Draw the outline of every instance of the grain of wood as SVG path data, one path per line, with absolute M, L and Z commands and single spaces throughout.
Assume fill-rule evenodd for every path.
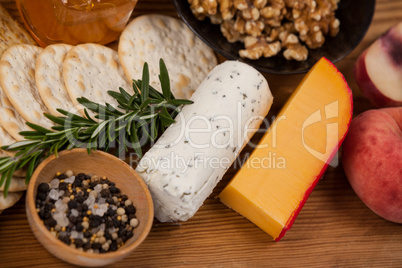
M 275 242 L 266 234 L 246 219 L 226 207 L 213 197 L 219 193 L 236 172 L 237 168 L 231 168 L 195 216 L 185 223 L 154 223 L 151 233 L 145 241 L 134 253 L 124 260 L 117 263 L 111 267 L 268 267 L 400 267 L 402 263 L 402 226 L 382 219 L 374 214 L 360 201 L 351 188 L 343 172 L 342 166 L 328 170 L 311 195 L 295 222 L 292 228 L 280 242 Z M 0 216 L 0 244 L 1 266 L 10 267 L 42 266 L 51 267 L 72 267 L 49 254 L 34 237 L 26 220 L 24 197 L 13 208 L 5 211 Z M 391 26 L 402 19 L 402 0 L 378 0 L 374 19 L 364 40 L 350 55 L 336 65 L 345 76 L 353 91 L 355 103 L 354 115 L 373 107 L 361 94 L 353 77 L 353 64 L 362 51 Z M 266 75 L 275 100 L 269 116 L 275 115 L 303 77 L 302 75 L 283 76 L 277 75 Z M 177 16 L 173 6 L 169 0 L 140 0 L 133 15 L 156 13 Z M 246 156 L 251 150 L 247 146 L 240 157 Z M 254 136 L 253 141 L 257 141 L 262 135 Z

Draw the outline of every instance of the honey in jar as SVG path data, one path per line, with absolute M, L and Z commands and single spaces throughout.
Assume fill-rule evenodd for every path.
M 15 0 L 22 18 L 28 29 L 39 44 L 44 47 L 47 45 L 57 43 L 65 43 L 75 45 L 81 43 L 91 43 L 106 44 L 116 40 L 127 23 L 138 0 L 33 0 Z

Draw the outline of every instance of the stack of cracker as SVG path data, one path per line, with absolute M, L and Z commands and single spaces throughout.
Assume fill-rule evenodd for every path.
M 9 101 L 0 85 L 0 118 L 2 118 L 0 121 L 0 146 L 10 144 L 22 138 L 18 133 L 20 131 L 26 129 L 26 127 L 21 118 Z M 35 41 L 31 37 L 19 23 L 13 19 L 11 15 L 0 5 L 0 57 L 4 52 L 5 50 L 14 45 L 19 44 L 35 44 Z M 17 171 L 13 176 L 10 184 L 7 197 L 5 199 L 3 192 L 5 184 L 0 185 L 0 213 L 13 205 L 20 199 L 27 187 L 23 172 Z M 0 157 L 9 156 L 11 153 L 0 150 Z M 11 135 L 9 132 L 13 133 L 15 135 Z
M 61 116 L 57 109 L 61 109 L 74 113 L 83 113 L 83 107 L 78 103 L 77 98 L 84 97 L 101 104 L 109 103 L 117 108 L 118 102 L 106 92 L 112 90 L 118 91 L 120 86 L 133 95 L 133 90 L 130 81 L 134 79 L 141 79 L 143 63 L 149 63 L 151 85 L 160 90 L 159 77 L 159 59 L 163 58 L 168 69 L 173 94 L 178 98 L 189 98 L 211 69 L 218 63 L 212 50 L 208 47 L 189 30 L 182 21 L 167 16 L 155 15 L 142 16 L 133 20 L 123 32 L 120 41 L 118 52 L 108 47 L 96 44 L 82 44 L 75 46 L 60 44 L 50 45 L 43 49 L 37 46 L 24 29 L 13 20 L 0 5 L 0 30 L 6 34 L 0 36 L 0 146 L 7 145 L 23 140 L 20 131 L 31 130 L 24 122 L 33 123 L 49 129 L 54 125 L 43 113 Z M 26 186 L 23 179 L 17 178 L 25 174 L 15 172 L 6 200 L 0 192 L 0 211 L 17 202 Z M 13 155 L 9 152 L 0 151 L 4 155 Z M 4 184 L 0 189 L 4 189 Z

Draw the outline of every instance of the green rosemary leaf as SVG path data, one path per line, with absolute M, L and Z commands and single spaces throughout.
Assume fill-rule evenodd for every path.
M 106 120 L 108 121 L 104 121 L 97 126 L 97 127 L 93 132 L 91 136 L 91 139 L 96 137 L 106 126 L 110 121 L 111 120 Z
M 129 100 L 131 96 L 124 88 L 120 87 L 119 86 L 119 90 L 121 94 L 126 100 L 127 101 Z
M 144 120 L 151 119 L 157 116 L 157 114 L 148 114 L 150 115 L 146 115 L 139 117 L 139 120 Z
M 44 135 L 41 135 L 41 133 L 37 131 L 23 131 L 19 132 L 20 135 L 25 137 L 25 138 L 29 136 L 43 136 L 44 138 Z
M 38 152 L 34 153 L 30 161 L 27 169 L 26 174 L 25 182 L 28 183 L 32 175 L 34 170 L 37 165 L 40 158 L 38 157 L 43 154 L 41 152 Z
M 150 131 L 151 129 L 152 140 L 156 140 L 156 139 L 158 135 L 158 128 L 157 119 L 153 119 L 155 120 L 151 120 L 151 127 Z
M 96 121 L 92 119 L 92 118 L 89 114 L 87 110 L 88 109 L 84 109 L 84 113 L 87 119 L 91 121 L 92 123 L 96 123 Z
M 44 134 L 52 132 L 52 131 L 40 126 L 39 125 L 28 122 L 26 122 L 26 126 L 27 125 L 31 128 L 39 132 Z M 45 116 L 47 115 L 45 112 Z
M 84 97 L 80 97 L 76 100 L 82 105 L 88 109 L 96 113 L 97 113 L 101 110 L 99 108 L 101 105 L 97 103 L 93 102 L 88 99 Z
M 137 85 L 136 80 L 133 80 L 132 85 L 134 91 L 134 95 L 133 95 L 134 97 L 140 95 L 139 90 L 140 87 Z
M 0 173 L 4 173 L 6 171 L 11 167 L 12 167 L 13 164 L 14 166 L 14 160 L 12 160 L 8 162 L 3 164 L 3 165 L 0 166 Z M 2 185 L 1 181 L 0 183 L 0 187 Z
M 6 181 L 7 173 L 8 172 L 5 172 L 1 174 L 0 181 L 0 187 L 3 186 L 4 182 Z
M 151 101 L 151 99 L 147 98 L 149 99 L 145 99 L 141 105 L 140 104 L 139 110 L 144 110 L 144 108 L 148 106 Z
M 83 124 L 91 123 L 91 120 L 88 119 L 81 116 L 82 115 L 77 115 L 69 112 L 62 109 L 57 109 L 57 111 L 64 115 L 66 118 L 66 123 L 70 123 L 67 121 L 70 120 L 70 122 L 74 122 L 76 124 L 80 123 Z
M 63 117 L 59 117 L 49 114 L 45 114 L 47 113 L 43 114 L 50 120 L 55 123 L 59 125 L 64 126 L 65 120 L 67 118 Z
M 39 143 L 41 141 L 33 140 L 22 140 L 24 141 L 19 141 L 7 146 L 4 147 L 6 147 L 5 150 L 14 150 L 22 148 L 27 146 L 30 145 Z
M 28 164 L 29 161 L 31 161 L 34 155 L 34 154 L 31 155 L 22 159 L 22 161 L 20 161 L 18 168 L 22 168 L 27 164 Z
M 143 67 L 142 77 L 141 94 L 141 101 L 144 102 L 145 102 L 146 99 L 148 99 L 149 93 L 149 74 L 148 65 L 146 62 Z
M 172 99 L 167 102 L 167 103 L 174 106 L 183 105 L 191 104 L 194 102 L 190 100 L 180 99 Z
M 98 147 L 100 148 L 104 148 L 107 144 L 107 138 L 106 131 L 101 131 L 103 132 L 99 133 L 98 140 Z
M 161 58 L 159 62 L 160 72 L 159 78 L 161 85 L 161 87 L 164 99 L 168 100 L 172 99 L 171 98 L 170 80 L 169 77 L 168 72 L 165 64 L 163 60 Z
M 43 135 L 40 135 L 36 136 L 25 136 L 25 139 L 28 140 L 44 140 L 45 138 L 45 136 Z
M 92 134 L 98 126 L 99 125 L 94 125 L 90 127 L 83 131 L 83 134 L 87 134 L 92 135 Z
M 110 90 L 111 91 L 107 91 L 108 94 L 112 97 L 117 100 L 122 100 L 120 101 L 125 102 L 129 100 L 127 99 L 126 99 L 124 95 L 118 92 Z
M 134 101 L 137 99 L 137 95 L 133 95 L 129 100 L 127 104 L 127 106 L 129 106 L 130 107 L 129 110 L 130 110 L 132 106 L 134 108 L 138 108 L 139 110 L 139 105 Z
M 46 134 L 47 137 L 55 137 L 63 135 L 67 133 L 71 133 L 77 130 L 77 128 L 67 128 L 69 129 L 65 129 L 58 132 L 54 132 Z
M 142 156 L 142 152 L 140 144 L 138 139 L 137 130 L 135 123 L 134 121 L 131 126 L 131 132 L 132 134 L 130 136 L 131 140 L 131 144 L 136 154 L 141 158 Z
M 7 197 L 8 192 L 11 182 L 12 177 L 16 169 L 17 164 L 14 164 L 7 172 L 7 176 L 6 181 L 3 192 L 4 197 Z
M 115 122 L 110 122 L 107 127 L 107 136 L 110 142 L 113 142 L 115 140 L 116 136 L 115 126 Z
M 70 150 L 71 149 L 81 147 L 79 146 L 74 145 L 76 144 L 71 143 L 67 146 L 67 148 L 65 149 Z
M 0 166 L 9 161 L 11 157 L 7 157 L 9 156 L 5 157 L 1 157 L 0 160 Z

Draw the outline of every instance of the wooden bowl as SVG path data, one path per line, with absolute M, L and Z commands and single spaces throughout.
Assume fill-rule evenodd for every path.
M 85 149 L 73 149 L 60 152 L 58 157 L 52 156 L 43 161 L 34 172 L 28 187 L 26 198 L 26 210 L 28 220 L 34 234 L 41 244 L 51 253 L 60 259 L 73 264 L 83 266 L 101 266 L 113 263 L 122 259 L 131 253 L 144 241 L 151 229 L 153 220 L 153 205 L 150 193 L 146 185 L 137 173 L 126 163 L 120 159 L 110 154 L 100 151 L 93 151 L 89 155 Z M 38 185 L 43 182 L 50 182 L 54 177 L 57 172 L 64 172 L 68 170 L 72 170 L 76 174 L 81 172 L 87 174 L 93 174 L 101 177 L 105 176 L 111 181 L 115 183 L 118 188 L 132 200 L 136 209 L 136 215 L 139 221 L 139 225 L 134 230 L 133 237 L 126 241 L 126 243 L 116 251 L 105 253 L 86 253 L 73 248 L 65 244 L 53 236 L 45 226 L 37 213 L 35 203 Z

